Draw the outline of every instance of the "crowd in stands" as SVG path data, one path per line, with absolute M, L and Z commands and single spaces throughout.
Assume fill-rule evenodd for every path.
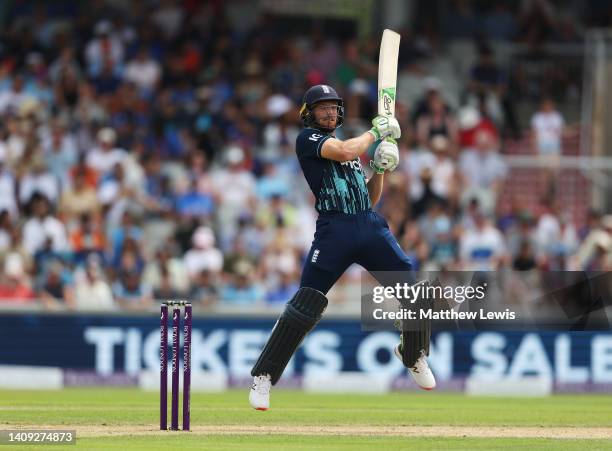
M 294 154 L 301 94 L 310 84 L 332 83 L 346 99 L 345 124 L 337 133 L 342 139 L 364 131 L 375 114 L 378 38 L 338 40 L 318 28 L 307 34 L 279 35 L 267 15 L 242 18 L 249 26 L 233 23 L 225 2 L 134 1 L 127 9 L 118 9 L 114 2 L 14 2 L 5 15 L 0 37 L 0 304 L 42 302 L 47 308 L 102 309 L 146 309 L 159 299 L 188 298 L 203 306 L 285 303 L 298 287 L 302 261 L 310 247 L 316 218 L 313 201 Z M 492 41 L 517 39 L 534 24 L 548 24 L 542 39 L 568 35 L 571 22 L 550 19 L 556 9 L 548 0 L 530 0 L 515 12 L 504 1 L 489 10 L 485 35 L 469 45 L 476 58 L 465 73 L 450 80 L 431 68 L 444 52 L 437 39 L 457 37 L 474 25 L 465 1 L 451 2 L 464 20 L 441 24 L 442 35 L 403 33 L 397 112 L 403 130 L 400 167 L 385 178 L 385 190 L 379 208 L 417 269 L 493 270 L 504 267 L 517 269 L 608 269 L 612 246 L 612 217 L 593 210 L 587 224 L 574 224 L 550 191 L 542 193 L 541 209 L 529 211 L 516 204 L 502 212 L 497 201 L 510 174 L 501 152 L 504 137 L 532 133 L 534 152 L 558 157 L 567 127 L 553 100 L 544 96 L 528 130 L 521 130 L 516 117 L 507 69 L 496 63 Z

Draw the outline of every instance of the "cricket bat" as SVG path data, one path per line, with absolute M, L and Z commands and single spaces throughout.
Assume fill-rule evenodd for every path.
M 400 38 L 399 34 L 389 29 L 385 29 L 383 32 L 380 49 L 378 71 L 378 114 L 394 118 L 395 114 L 396 89 L 398 61 Z

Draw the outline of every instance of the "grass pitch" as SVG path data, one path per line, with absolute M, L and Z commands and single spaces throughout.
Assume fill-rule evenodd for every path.
M 559 395 L 546 398 L 471 398 L 459 394 L 431 393 L 395 393 L 387 395 L 315 395 L 294 391 L 274 390 L 272 396 L 272 411 L 256 412 L 248 406 L 246 390 L 215 394 L 192 393 L 192 432 L 158 431 L 158 393 L 132 389 L 68 389 L 61 391 L 0 391 L 0 429 L 25 428 L 77 429 L 77 449 L 163 450 L 180 449 L 334 449 L 370 449 L 387 445 L 393 449 L 478 449 L 507 448 L 552 449 L 612 449 L 612 395 Z M 38 445 L 20 445 L 15 449 L 44 449 Z M 52 446 L 53 450 L 74 450 L 75 446 Z

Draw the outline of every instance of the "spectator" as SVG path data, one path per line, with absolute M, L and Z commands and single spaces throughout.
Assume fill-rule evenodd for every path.
M 84 177 L 85 183 L 89 188 L 96 189 L 98 185 L 98 176 L 95 169 L 93 169 L 87 165 L 86 160 L 85 154 L 80 154 L 76 163 L 70 170 L 70 183 L 73 183 L 76 176 L 80 174 Z
M 25 223 L 23 229 L 23 244 L 26 250 L 32 255 L 43 248 L 48 240 L 53 251 L 58 252 L 70 251 L 65 226 L 59 219 L 52 215 L 48 200 L 43 196 L 35 194 L 30 201 L 32 212 L 32 216 Z
M 149 286 L 142 283 L 140 274 L 135 268 L 122 273 L 117 281 L 113 286 L 113 291 L 115 299 L 123 309 L 132 310 L 145 310 L 152 302 L 152 292 Z
M 567 224 L 566 217 L 561 221 L 557 206 L 545 198 L 540 205 L 541 211 L 535 233 L 537 244 L 538 245 L 537 252 L 547 263 L 556 258 L 568 255 L 574 253 L 577 247 L 577 235 L 573 226 Z M 561 268 L 557 268 L 557 270 L 562 270 L 566 269 L 563 263 Z
M 60 181 L 60 184 L 63 190 L 69 185 L 69 176 L 70 168 L 75 165 L 77 158 L 77 149 L 75 139 L 68 133 L 66 133 L 65 126 L 61 120 L 57 119 L 52 126 L 48 137 L 42 140 L 41 145 L 46 165 L 55 178 Z
M 459 116 L 458 120 L 460 128 L 460 149 L 472 149 L 476 147 L 476 136 L 481 132 L 489 132 L 497 141 L 498 135 L 495 124 L 487 117 L 480 112 L 478 108 L 467 105 L 459 111 Z
M 85 51 L 85 57 L 87 64 L 87 71 L 89 75 L 93 77 L 97 76 L 102 72 L 105 65 L 109 66 L 113 68 L 122 64 L 124 56 L 124 47 L 122 41 L 112 34 L 112 24 L 106 20 L 102 20 L 95 25 L 95 36 L 87 45 Z
M 80 79 L 82 75 L 81 67 L 75 56 L 74 48 L 70 46 L 65 46 L 60 50 L 59 55 L 51 64 L 49 68 L 49 78 L 54 83 L 59 83 L 62 79 L 64 77 L 68 75 L 76 79 Z
M 88 257 L 84 271 L 76 275 L 75 290 L 75 305 L 78 310 L 111 310 L 114 306 L 114 302 L 111 289 L 103 278 L 103 273 L 99 256 L 92 255 Z
M 549 98 L 545 98 L 541 101 L 539 110 L 531 117 L 531 133 L 532 143 L 535 153 L 548 157 L 551 162 L 555 161 L 561 154 L 562 137 L 565 124 L 563 117 L 556 109 L 553 100 Z
M 106 246 L 106 238 L 98 217 L 85 213 L 78 218 L 78 223 L 72 227 L 69 238 L 73 253 L 74 264 L 80 265 L 85 263 L 90 254 L 96 254 L 102 258 L 104 254 Z
M 19 187 L 19 200 L 21 205 L 27 204 L 35 193 L 39 193 L 49 200 L 52 204 L 57 205 L 60 194 L 60 187 L 59 180 L 52 173 L 48 171 L 42 156 L 38 153 L 33 156 L 31 163 L 31 170 L 21 176 Z
M 143 279 L 143 283 L 152 288 L 155 294 L 160 290 L 167 292 L 172 292 L 180 296 L 185 295 L 189 290 L 189 275 L 183 261 L 173 255 L 169 246 L 163 246 L 157 251 L 156 258 L 148 262 L 144 270 Z M 164 283 L 168 285 L 163 287 Z
M 148 98 L 152 96 L 162 74 L 161 67 L 158 62 L 151 57 L 148 50 L 143 46 L 138 51 L 134 59 L 130 60 L 126 65 L 125 72 L 125 80 L 134 83 L 142 96 Z
M 560 159 L 562 152 L 562 138 L 564 133 L 565 123 L 561 114 L 556 110 L 554 102 L 549 98 L 544 98 L 541 103 L 538 111 L 531 117 L 531 142 L 535 152 L 543 158 L 545 165 L 544 178 L 545 190 L 544 195 L 553 196 L 556 194 L 556 188 L 560 165 Z
M 212 305 L 218 301 L 220 292 L 212 272 L 207 270 L 202 270 L 194 280 L 190 296 L 195 302 L 199 302 L 204 308 Z
M 4 260 L 4 266 L 3 270 L 4 274 L 0 279 L 0 301 L 20 303 L 27 303 L 32 301 L 35 296 L 35 294 L 30 287 L 26 272 L 25 274 L 22 258 L 18 253 L 9 253 Z
M 61 197 L 59 208 L 60 215 L 68 224 L 72 224 L 79 217 L 84 215 L 91 216 L 95 216 L 100 212 L 101 208 L 96 192 L 93 188 L 89 187 L 86 183 L 85 174 L 79 173 L 75 175 L 73 187 L 64 191 Z
M 502 100 L 506 94 L 506 85 L 505 74 L 495 62 L 493 53 L 489 46 L 483 44 L 479 50 L 479 56 L 476 64 L 472 67 L 468 87 L 469 92 L 474 96 L 472 103 L 477 104 L 482 102 L 486 116 L 492 118 L 495 123 L 501 124 L 502 120 Z
M 506 241 L 509 254 L 513 258 L 517 258 L 522 249 L 524 252 L 527 246 L 530 252 L 537 258 L 537 254 L 536 254 L 538 245 L 535 227 L 535 219 L 529 211 L 522 211 L 517 214 L 516 222 L 506 231 Z
M 289 203 L 285 197 L 279 194 L 273 194 L 268 203 L 261 203 L 256 215 L 256 221 L 258 222 L 268 229 L 281 226 L 282 227 L 291 227 L 297 225 L 297 212 L 295 207 Z
M 457 256 L 457 247 L 453 235 L 453 226 L 449 216 L 444 213 L 436 218 L 433 222 L 433 231 L 432 235 L 430 259 L 433 264 L 429 269 L 434 270 L 453 269 Z
M 439 135 L 443 136 L 449 140 L 452 152 L 456 151 L 459 141 L 459 131 L 457 122 L 454 116 L 445 104 L 438 90 L 430 90 L 427 97 L 427 102 L 425 111 L 419 118 L 416 124 L 417 136 L 418 143 L 423 147 L 427 147 L 431 139 L 435 136 Z
M 232 249 L 224 255 L 224 261 L 223 272 L 226 274 L 234 274 L 237 272 L 237 268 L 245 262 L 252 265 L 256 265 L 256 262 L 252 255 L 249 254 L 249 251 L 244 240 L 238 237 L 234 240 Z
M 207 218 L 211 216 L 214 210 L 214 201 L 211 195 L 205 192 L 201 192 L 198 188 L 198 180 L 196 179 L 190 181 L 185 181 L 185 188 L 179 188 L 179 192 L 176 198 L 175 208 L 177 213 L 181 218 L 185 219 L 193 217 L 202 218 Z M 179 187 L 181 184 L 179 181 Z
M 456 199 L 458 195 L 457 189 L 458 183 L 458 178 L 455 163 L 452 158 L 450 142 L 445 136 L 439 135 L 434 135 L 430 141 L 429 146 L 435 157 L 432 168 L 432 190 L 439 196 L 444 199 L 449 200 Z
M 612 215 L 609 214 L 602 217 L 599 225 L 595 229 L 591 230 L 579 247 L 575 255 L 571 258 L 570 265 L 570 270 L 587 270 L 593 267 L 604 268 L 609 266 L 609 262 L 612 261 L 612 238 Z
M 110 128 L 101 128 L 97 135 L 99 146 L 90 150 L 90 151 L 87 155 L 87 165 L 96 171 L 99 176 L 107 175 L 118 164 L 123 163 L 126 158 L 126 154 L 123 149 L 115 147 L 116 139 L 116 132 Z
M 446 203 L 445 199 L 435 193 L 432 186 L 433 178 L 432 170 L 428 167 L 425 167 L 422 171 L 420 177 L 420 181 L 423 187 L 421 196 L 414 201 L 412 205 L 412 213 L 415 218 L 419 218 L 427 212 L 434 205 L 438 206 L 443 205 Z
M 505 264 L 507 257 L 506 252 L 506 248 L 502 234 L 480 211 L 476 211 L 473 216 L 474 228 L 470 228 L 464 231 L 459 240 L 459 254 L 462 261 L 463 269 L 471 271 L 494 271 L 499 269 Z
M 13 80 L 11 89 L 6 91 L 0 92 L 0 114 L 5 114 L 7 113 L 16 114 L 22 111 L 25 106 L 35 104 L 36 100 L 29 94 L 24 91 L 24 80 L 22 76 L 15 76 Z
M 518 252 L 512 263 L 512 268 L 517 271 L 529 271 L 535 268 L 537 263 L 536 260 L 534 250 L 529 241 L 522 241 L 519 246 Z
M 230 276 L 228 282 L 222 286 L 220 293 L 220 299 L 225 303 L 232 305 L 251 305 L 261 301 L 263 293 L 259 286 L 254 280 L 254 269 L 250 264 L 243 262 L 236 270 L 236 274 Z
M 222 239 L 225 235 L 232 236 L 235 234 L 235 225 L 240 215 L 246 210 L 250 210 L 250 205 L 254 202 L 255 198 L 254 194 L 256 185 L 255 176 L 245 168 L 245 154 L 243 148 L 236 146 L 231 146 L 224 151 L 225 166 L 213 171 L 212 178 L 213 183 L 218 191 L 219 205 L 217 213 L 222 232 Z
M 296 250 L 286 233 L 278 233 L 273 239 L 263 253 L 259 261 L 263 275 L 268 276 L 285 271 L 296 275 L 299 271 L 299 263 Z
M 207 270 L 214 274 L 218 273 L 223 268 L 223 255 L 220 250 L 215 247 L 215 238 L 211 229 L 202 225 L 196 229 L 192 237 L 193 248 L 186 252 L 184 259 L 185 265 L 190 276 L 193 279 L 204 270 Z
M 463 152 L 460 158 L 459 165 L 465 188 L 462 195 L 464 206 L 471 198 L 478 197 L 483 211 L 488 214 L 493 212 L 497 198 L 503 187 L 503 183 L 508 171 L 507 166 L 499 154 L 497 148 L 497 143 L 493 135 L 486 131 L 479 131 L 476 136 L 476 147 Z
M 37 294 L 46 309 L 55 309 L 64 307 L 75 308 L 74 290 L 72 283 L 72 274 L 61 262 L 56 260 L 49 266 L 46 274 Z
M 278 278 L 269 288 L 265 297 L 266 302 L 273 304 L 285 304 L 293 295 L 299 287 L 299 284 L 295 277 L 295 273 L 285 269 L 281 269 L 277 274 Z

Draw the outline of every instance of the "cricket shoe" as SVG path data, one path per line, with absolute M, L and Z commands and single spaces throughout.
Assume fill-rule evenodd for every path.
M 418 358 L 413 367 L 408 368 L 410 373 L 417 384 L 424 390 L 431 390 L 435 388 L 436 384 L 435 378 L 427 362 L 425 353 L 421 350 L 421 356 Z M 394 352 L 398 359 L 403 362 L 400 348 L 401 344 L 394 349 Z
M 264 411 L 268 410 L 270 406 L 270 399 L 271 377 L 267 374 L 255 376 L 251 388 L 249 396 L 249 401 L 252 407 L 257 410 Z

